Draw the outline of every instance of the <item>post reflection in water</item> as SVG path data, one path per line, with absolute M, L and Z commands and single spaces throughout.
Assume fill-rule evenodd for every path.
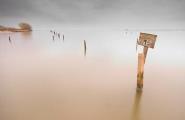
M 140 108 L 141 110 L 140 106 L 142 95 L 142 91 L 138 91 L 137 89 L 135 96 L 133 107 L 132 112 L 131 116 L 132 114 L 131 119 L 132 120 L 142 120 L 140 116 Z

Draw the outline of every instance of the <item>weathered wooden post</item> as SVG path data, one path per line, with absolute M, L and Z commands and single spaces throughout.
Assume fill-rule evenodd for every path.
M 63 35 L 63 43 L 64 41 L 64 33 Z
M 52 39 L 54 42 L 54 36 L 53 34 Z
M 137 87 L 138 89 L 142 89 L 143 88 L 143 84 L 144 70 L 144 65 L 145 63 L 148 50 L 148 48 L 154 48 L 155 43 L 156 41 L 157 35 L 150 34 L 146 33 L 140 33 L 139 40 L 137 40 L 137 45 L 139 45 L 143 46 L 143 52 L 138 54 L 138 65 L 137 80 Z
M 10 45 L 12 43 L 10 35 L 9 38 L 8 37 L 9 40 Z
M 144 59 L 144 64 L 145 62 L 148 50 L 148 47 L 146 46 L 145 45 L 143 49 Z
M 9 35 L 8 39 L 9 37 L 9 41 L 11 41 L 11 37 Z
M 87 51 L 86 41 L 84 39 L 84 56 L 86 56 L 86 49 Z
M 142 89 L 143 87 L 143 81 L 144 67 L 144 58 L 145 60 L 144 55 L 143 53 L 139 53 L 138 56 L 138 66 L 137 79 L 137 88 Z

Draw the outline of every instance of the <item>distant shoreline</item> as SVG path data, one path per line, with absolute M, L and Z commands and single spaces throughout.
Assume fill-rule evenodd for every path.
M 10 32 L 29 32 L 33 30 L 24 29 L 10 28 L 0 28 L 0 31 L 3 32 L 9 31 Z
M 32 31 L 32 29 L 31 25 L 30 25 L 27 23 L 19 23 L 19 28 L 9 27 L 1 26 L 0 24 L 0 31 L 3 32 L 9 31 L 10 32 L 28 32 Z

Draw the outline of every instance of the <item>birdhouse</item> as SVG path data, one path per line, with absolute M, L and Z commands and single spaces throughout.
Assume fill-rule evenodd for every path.
M 139 40 L 137 42 L 138 45 L 140 45 L 150 48 L 154 48 L 157 36 L 157 35 L 145 33 L 140 33 Z

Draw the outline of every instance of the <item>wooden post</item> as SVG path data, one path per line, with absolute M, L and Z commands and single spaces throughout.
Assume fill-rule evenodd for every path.
M 148 50 L 148 47 L 146 46 L 145 45 L 143 49 L 144 57 L 144 63 L 145 63 Z
M 11 43 L 11 37 L 9 35 L 9 43 Z
M 84 39 L 84 56 L 86 56 L 86 49 L 87 51 L 86 41 Z
M 137 45 L 139 45 L 143 46 L 143 52 L 138 54 L 138 66 L 137 81 L 137 86 L 138 90 L 142 90 L 143 86 L 144 66 L 145 63 L 148 50 L 148 48 L 154 48 L 157 36 L 157 35 L 146 33 L 140 33 L 139 40 L 137 38 L 136 51 L 137 49 Z
M 64 33 L 63 35 L 63 43 L 64 41 Z
M 54 40 L 54 36 L 52 36 L 53 42 Z
M 144 67 L 144 63 L 145 57 L 143 53 L 139 53 L 138 56 L 138 66 L 137 79 L 137 87 L 138 89 L 142 89 L 143 87 L 143 81 Z

